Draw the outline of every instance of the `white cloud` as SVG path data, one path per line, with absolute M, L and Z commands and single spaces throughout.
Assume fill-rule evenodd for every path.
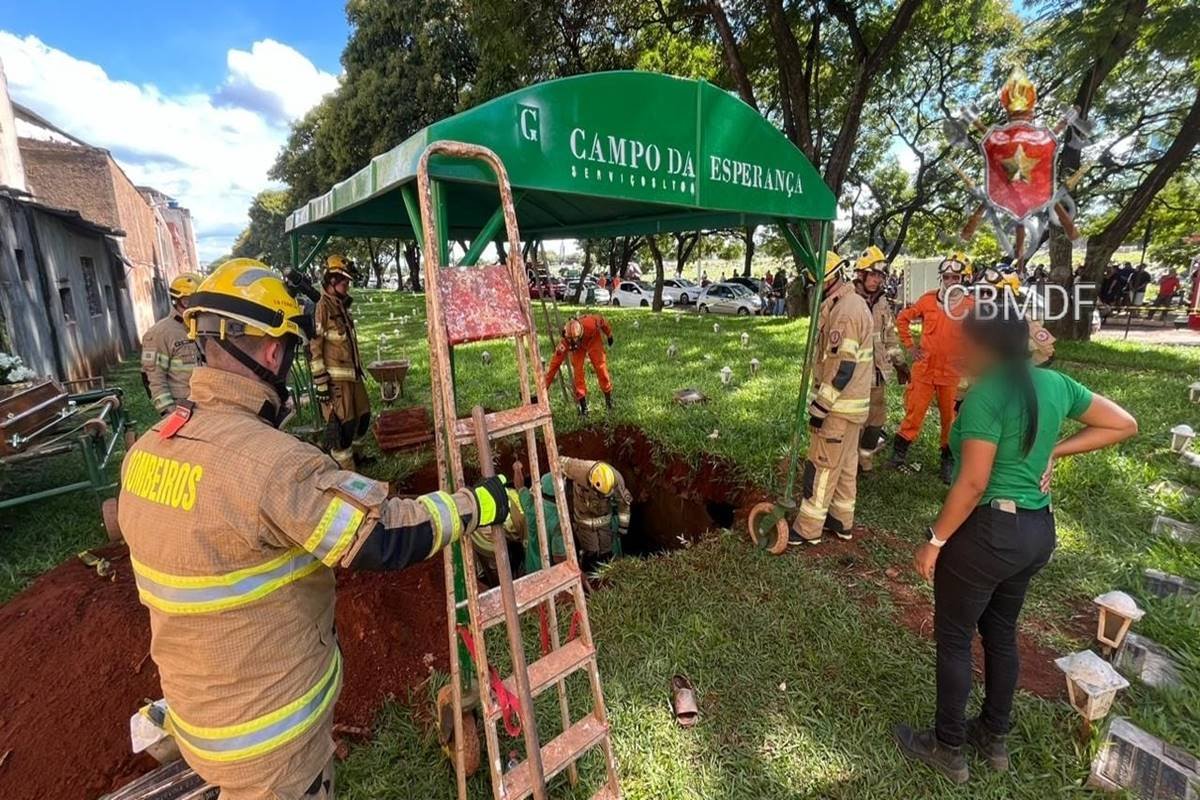
M 253 194 L 270 184 L 266 174 L 287 135 L 289 122 L 303 114 L 337 85 L 337 77 L 321 71 L 295 49 L 269 39 L 253 43 L 249 51 L 230 50 L 227 57 L 229 72 L 224 83 L 213 92 L 166 95 L 155 86 L 112 79 L 99 65 L 82 61 L 31 36 L 22 38 L 0 30 L 0 52 L 12 97 L 85 142 L 110 150 L 134 183 L 160 188 L 190 209 L 196 224 L 202 261 L 226 253 L 236 233 L 246 224 L 246 212 Z

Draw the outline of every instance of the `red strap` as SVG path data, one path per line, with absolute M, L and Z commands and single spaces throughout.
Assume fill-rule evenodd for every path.
M 520 717 L 518 697 L 506 687 L 497 669 L 489 664 L 489 683 L 494 697 L 500 708 L 505 729 L 510 737 L 520 736 L 522 731 Z M 478 662 L 474 641 L 467 626 L 457 625 L 457 631 L 473 661 Z
M 176 435 L 181 428 L 189 421 L 192 413 L 192 405 L 186 401 L 181 401 L 170 415 L 166 419 L 159 430 L 160 439 L 169 439 Z
M 567 638 L 567 642 L 575 639 L 578 633 L 578 629 L 581 622 L 581 616 L 580 612 L 577 608 L 572 615 Z

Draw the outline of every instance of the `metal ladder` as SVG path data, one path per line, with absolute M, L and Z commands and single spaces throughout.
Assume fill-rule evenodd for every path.
M 540 486 L 542 471 L 538 459 L 537 432 L 541 430 L 559 509 L 567 510 L 551 411 L 530 303 L 511 187 L 503 164 L 494 152 L 482 146 L 441 140 L 428 145 L 421 158 L 416 179 L 426 262 L 426 298 L 437 459 L 442 489 L 451 490 L 465 485 L 462 448 L 476 446 L 483 475 L 493 474 L 490 440 L 523 433 L 535 506 L 542 569 L 513 581 L 503 530 L 492 527 L 499 587 L 480 592 L 476 583 L 476 556 L 469 536 L 444 553 L 454 712 L 453 752 L 459 799 L 466 800 L 466 755 L 464 751 L 464 726 L 474 723 L 464 712 L 476 698 L 484 727 L 493 794 L 496 800 L 546 799 L 546 781 L 565 770 L 573 786 L 578 780 L 577 761 L 596 746 L 603 749 L 607 778 L 593 800 L 617 800 L 621 794 L 581 575 L 568 515 L 560 515 L 566 560 L 552 565 Z M 520 406 L 486 414 L 477 407 L 471 417 L 458 417 L 450 349 L 458 343 L 506 339 L 515 343 L 520 383 Z M 450 269 L 444 185 L 430 178 L 430 160 L 465 159 L 483 163 L 494 173 L 501 203 L 459 264 Z M 497 726 L 504 712 L 488 687 L 491 673 L 484 632 L 502 622 L 506 625 L 513 672 L 503 684 L 517 696 L 527 759 L 506 771 Z M 526 660 L 519 617 L 544 606 L 549 619 L 549 652 L 530 664 Z M 534 697 L 554 685 L 557 691 L 563 733 L 542 745 L 533 708 Z M 585 670 L 592 694 L 592 712 L 572 721 L 567 696 L 566 677 Z M 474 645 L 475 691 L 464 692 L 458 624 L 465 605 L 469 635 Z M 502 220 L 507 236 L 507 264 L 468 268 L 498 230 Z M 564 643 L 559 633 L 557 598 L 562 591 L 570 593 L 578 619 L 578 636 Z

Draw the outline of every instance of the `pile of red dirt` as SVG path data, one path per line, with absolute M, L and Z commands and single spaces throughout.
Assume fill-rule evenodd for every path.
M 130 755 L 128 718 L 147 700 L 161 697 L 157 667 L 149 657 L 148 612 L 139 604 L 126 549 L 117 544 L 97 552 L 112 562 L 113 576 L 104 578 L 76 559 L 58 566 L 0 609 L 0 628 L 5 644 L 0 650 L 0 796 L 7 800 L 91 800 L 121 786 L 155 766 L 151 758 Z M 448 671 L 444 586 L 440 559 L 397 573 L 341 573 L 338 579 L 337 629 L 346 663 L 344 688 L 335 712 L 336 724 L 369 728 L 380 705 L 391 696 L 404 700 L 427 679 L 431 668 Z
M 112 561 L 113 575 L 104 578 L 74 558 L 49 572 L 0 609 L 0 626 L 5 646 L 0 649 L 0 796 L 6 800 L 89 800 L 121 786 L 154 766 L 151 759 L 129 754 L 128 718 L 147 700 L 161 697 L 157 668 L 149 656 L 148 614 L 138 601 L 126 548 L 117 544 L 98 552 Z M 377 710 L 390 696 L 405 701 L 422 688 L 432 669 L 448 670 L 444 585 L 440 558 L 399 573 L 339 573 L 336 625 L 345 660 L 345 683 L 335 714 L 336 725 L 369 729 Z M 560 452 L 579 458 L 606 458 L 622 472 L 634 496 L 630 539 L 641 540 L 632 552 L 652 552 L 679 546 L 678 537 L 696 538 L 714 527 L 730 525 L 763 495 L 748 484 L 730 479 L 729 465 L 705 455 L 697 467 L 665 451 L 634 427 L 607 431 L 592 429 L 559 437 Z M 431 463 L 392 487 L 400 494 L 416 494 L 437 488 L 436 466 Z M 500 469 L 509 474 L 516 455 L 510 446 L 499 448 Z

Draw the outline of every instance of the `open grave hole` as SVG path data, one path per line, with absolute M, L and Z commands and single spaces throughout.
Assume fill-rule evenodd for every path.
M 612 429 L 590 428 L 557 436 L 559 456 L 607 461 L 621 473 L 632 496 L 630 529 L 622 543 L 625 555 L 646 557 L 673 550 L 700 539 L 707 531 L 733 527 L 744 521 L 750 507 L 765 497 L 763 492 L 737 476 L 735 470 L 724 460 L 705 454 L 693 461 L 665 450 L 635 426 L 622 426 Z M 436 464 L 429 463 L 392 484 L 393 491 L 403 495 L 414 495 L 438 489 Z M 496 445 L 497 470 L 510 477 L 515 460 L 527 461 L 524 442 L 515 437 Z M 539 461 L 544 471 L 547 464 L 544 442 L 539 441 Z M 467 481 L 476 479 L 479 471 L 469 463 L 465 467 Z M 573 503 L 568 489 L 568 507 Z

